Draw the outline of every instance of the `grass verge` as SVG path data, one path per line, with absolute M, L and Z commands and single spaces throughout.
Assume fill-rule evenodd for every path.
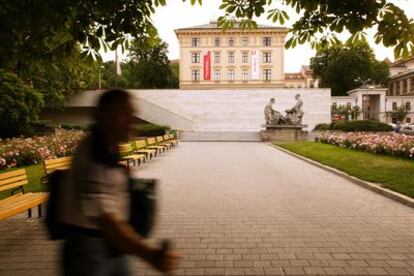
M 414 199 L 414 162 L 410 160 L 359 151 L 339 147 L 332 145 L 313 142 L 298 142 L 296 143 L 291 143 L 275 144 L 285 149 L 313 160 L 325 165 L 335 168 L 360 179 L 378 184 L 382 187 L 395 191 L 408 196 Z

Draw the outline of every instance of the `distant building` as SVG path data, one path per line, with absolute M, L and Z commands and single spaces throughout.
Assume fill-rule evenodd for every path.
M 224 32 L 218 26 L 216 21 L 212 21 L 208 24 L 175 30 L 180 46 L 180 89 L 187 89 L 246 88 L 266 88 L 285 87 L 284 62 L 284 50 L 285 38 L 288 31 L 286 28 L 258 25 L 258 29 L 242 30 L 237 26 L 233 29 Z
M 414 55 L 406 59 L 400 59 L 391 64 L 390 65 L 390 73 L 391 75 L 388 86 L 388 91 L 387 96 L 414 96 Z
M 172 59 L 174 60 L 170 60 L 170 64 L 179 64 L 180 62 L 180 60 L 178 59 Z
M 314 79 L 313 76 L 313 72 L 308 65 L 302 65 L 301 69 L 299 73 L 285 73 L 285 87 L 290 88 L 318 88 L 318 80 Z
M 376 120 L 389 123 L 397 123 L 396 118 L 393 119 L 392 112 L 403 105 L 405 106 L 408 111 L 408 115 L 403 123 L 414 123 L 414 56 L 404 59 L 399 59 L 393 63 L 389 63 L 390 77 L 387 88 L 372 86 L 363 86 L 355 89 L 348 92 L 348 96 L 338 97 L 331 97 L 332 107 L 347 106 L 352 107 L 357 106 L 361 109 L 361 113 L 358 119 L 363 119 Z

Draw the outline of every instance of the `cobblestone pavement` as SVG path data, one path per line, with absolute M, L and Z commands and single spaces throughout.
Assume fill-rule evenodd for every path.
M 300 275 L 304 274 L 321 275 L 414 275 L 414 210 L 290 156 L 262 143 L 181 143 L 179 147 L 139 168 L 137 174 L 142 177 L 153 177 L 161 179 L 159 190 L 159 214 L 157 228 L 150 243 L 155 243 L 161 238 L 169 238 L 174 240 L 175 247 L 185 255 L 174 275 Z M 12 218 L 0 224 L 0 275 L 58 275 L 58 244 L 47 241 L 39 219 Z M 145 264 L 131 257 L 135 275 L 159 275 Z

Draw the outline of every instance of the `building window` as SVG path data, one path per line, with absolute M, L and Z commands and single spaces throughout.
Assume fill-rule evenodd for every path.
M 214 55 L 214 62 L 216 63 L 220 63 L 221 62 L 220 59 L 221 61 L 221 56 L 220 52 L 215 52 Z
M 233 69 L 229 69 L 228 72 L 228 80 L 230 81 L 234 81 L 234 79 L 235 73 Z
M 270 63 L 271 61 L 271 54 L 270 52 L 266 52 L 264 53 L 263 54 L 263 63 Z
M 200 79 L 200 70 L 192 70 L 192 81 L 199 81 Z
M 248 70 L 245 70 L 245 68 L 242 72 L 242 80 L 244 81 L 248 81 Z
M 196 47 L 200 46 L 200 39 L 199 37 L 195 37 L 193 38 L 192 39 L 192 47 Z
M 411 78 L 411 87 L 410 89 L 413 93 L 414 89 L 414 78 Z
M 220 46 L 220 39 L 221 38 L 217 37 L 215 39 L 215 46 L 218 47 Z
M 346 108 L 351 108 L 352 106 L 353 105 L 349 102 L 347 102 L 346 106 L 348 107 Z
M 243 52 L 242 55 L 242 63 L 248 63 L 248 52 Z
M 411 111 L 411 102 L 406 102 L 405 105 L 407 111 Z
M 243 37 L 242 40 L 242 46 L 247 47 L 248 45 L 248 37 Z
M 411 118 L 409 117 L 406 118 L 406 123 L 411 123 Z
M 266 81 L 271 81 L 271 69 L 264 69 L 263 72 L 263 80 Z
M 228 40 L 228 46 L 230 47 L 234 47 L 234 37 L 229 37 Z
M 263 40 L 263 46 L 271 46 L 271 37 L 264 37 Z
M 220 81 L 221 77 L 221 73 L 220 70 L 215 70 L 214 73 L 214 80 L 216 81 Z
M 403 90 L 403 94 L 406 94 L 407 93 L 408 81 L 409 80 L 402 80 L 403 86 L 402 84 Z
M 388 95 L 392 96 L 394 93 L 393 89 L 394 87 L 392 83 L 390 85 L 389 83 L 388 90 Z
M 200 63 L 200 53 L 192 53 L 192 63 Z
M 234 52 L 229 52 L 228 55 L 228 63 L 230 64 L 234 64 Z
M 392 105 L 392 109 L 393 111 L 397 110 L 397 102 L 393 102 Z

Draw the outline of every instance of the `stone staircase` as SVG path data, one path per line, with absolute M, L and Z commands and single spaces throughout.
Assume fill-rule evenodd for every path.
M 241 142 L 260 142 L 261 140 L 259 132 L 233 131 L 229 131 L 225 132 L 221 131 L 181 131 L 179 137 L 181 141 L 194 142 L 232 142 L 236 141 Z

